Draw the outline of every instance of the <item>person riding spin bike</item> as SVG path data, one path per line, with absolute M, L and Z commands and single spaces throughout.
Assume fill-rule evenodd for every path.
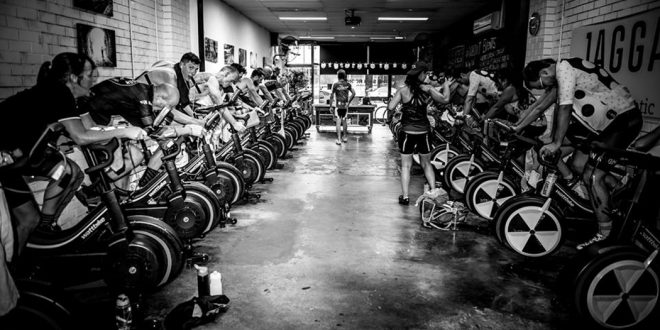
M 69 137 L 78 145 L 85 145 L 110 139 L 114 137 L 124 137 L 134 139 L 142 138 L 146 133 L 140 128 L 119 129 L 111 132 L 92 131 L 85 128 L 79 116 L 80 112 L 76 107 L 76 97 L 86 96 L 98 75 L 94 63 L 86 56 L 73 53 L 61 53 L 54 57 L 52 61 L 43 63 L 39 71 L 36 86 L 8 98 L 0 104 L 0 111 L 4 117 L 0 124 L 0 150 L 4 156 L 0 158 L 0 182 L 5 190 L 16 232 L 18 256 L 26 245 L 29 234 L 40 224 L 52 230 L 58 230 L 57 219 L 78 189 L 84 177 L 79 167 L 60 152 L 49 149 L 30 156 L 31 149 L 50 124 L 59 122 L 64 128 Z M 23 176 L 34 176 L 51 178 L 44 194 L 44 201 L 40 212 L 33 194 Z M 29 164 L 13 168 L 28 158 L 39 162 L 39 164 Z
M 195 75 L 199 69 L 201 61 L 197 55 L 191 52 L 190 52 L 183 55 L 179 63 L 174 65 L 174 70 L 176 74 L 176 85 L 179 92 L 179 102 L 176 107 L 179 110 L 190 116 L 193 116 L 192 103 L 189 97 L 189 90 L 196 85 L 194 79 Z
M 284 87 L 274 74 L 274 70 L 269 66 L 265 66 L 263 69 L 265 75 L 263 83 L 259 87 L 262 92 L 266 95 L 266 94 L 273 93 L 275 97 L 280 99 L 283 102 L 288 102 L 291 100 L 288 94 L 284 91 L 283 87 Z
M 559 104 L 554 120 L 553 141 L 542 148 L 540 152 L 543 157 L 557 153 L 569 131 L 569 123 L 572 116 L 576 124 L 570 130 L 570 135 L 586 135 L 588 140 L 598 142 L 608 148 L 626 149 L 639 133 L 642 126 L 642 115 L 629 90 L 614 80 L 608 72 L 595 64 L 579 58 L 562 59 L 558 64 L 552 58 L 529 62 L 523 72 L 524 80 L 529 88 L 541 89 L 556 86 Z M 576 150 L 573 157 L 573 166 L 579 173 L 583 173 L 583 179 L 589 188 L 589 193 L 594 211 L 598 220 L 599 230 L 595 237 L 576 247 L 580 250 L 589 245 L 606 239 L 611 234 L 612 222 L 608 213 L 611 206 L 609 187 L 613 187 L 617 184 L 615 179 L 604 171 L 588 163 L 588 155 L 583 150 Z
M 228 93 L 234 93 L 233 84 L 236 83 L 240 78 L 239 71 L 233 66 L 229 65 L 221 68 L 217 74 L 210 77 L 207 82 L 207 86 L 209 90 L 209 96 L 214 104 L 219 105 L 226 101 L 225 100 Z M 230 124 L 236 131 L 241 132 L 245 130 L 244 124 L 234 118 L 231 112 L 226 108 L 219 109 L 224 120 Z
M 265 75 L 263 71 L 259 68 L 253 70 L 250 77 L 244 77 L 239 80 L 236 84 L 236 86 L 243 94 L 248 96 L 251 104 L 257 106 L 262 104 L 263 100 L 258 92 L 257 86 L 262 83 Z
M 87 128 L 102 126 L 101 130 L 108 130 L 107 126 L 113 126 L 113 116 L 120 116 L 127 121 L 130 125 L 142 128 L 150 128 L 156 114 L 166 107 L 172 108 L 178 104 L 179 100 L 178 90 L 170 84 L 146 85 L 127 78 L 111 78 L 92 87 L 92 95 L 81 105 L 82 119 Z M 107 174 L 119 188 L 126 189 L 128 185 L 128 176 L 133 168 L 134 164 L 139 164 L 142 160 L 142 154 L 137 147 L 131 146 L 122 162 L 122 157 L 118 155 L 114 158 L 118 161 L 107 169 Z M 139 182 L 139 186 L 144 186 L 157 174 L 161 164 L 162 151 L 158 150 L 149 161 L 147 168 Z M 192 124 L 183 126 L 171 126 L 169 129 L 174 131 L 176 135 L 191 135 L 200 136 L 203 130 L 202 126 Z M 178 117 L 174 116 L 175 122 Z
M 468 85 L 468 90 L 464 101 L 463 114 L 467 119 L 467 123 L 472 127 L 476 124 L 472 117 L 471 113 L 473 108 L 477 111 L 476 116 L 479 117 L 483 116 L 490 107 L 495 97 L 497 97 L 498 92 L 494 74 L 483 70 L 478 70 L 470 71 L 467 69 L 463 69 L 459 71 L 460 73 L 460 79 L 458 79 L 461 84 Z

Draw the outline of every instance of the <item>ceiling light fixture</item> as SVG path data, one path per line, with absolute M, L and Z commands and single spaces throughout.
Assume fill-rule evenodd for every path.
M 428 19 L 428 17 L 378 17 L 378 21 L 427 21 Z
M 327 17 L 279 17 L 280 20 L 291 20 L 310 21 L 326 21 L 327 19 Z
M 300 36 L 299 39 L 308 39 L 325 40 L 332 40 L 336 38 L 333 36 Z
M 402 36 L 397 36 L 393 39 L 400 40 L 406 39 Z
M 392 37 L 370 37 L 371 40 L 391 40 L 395 38 Z

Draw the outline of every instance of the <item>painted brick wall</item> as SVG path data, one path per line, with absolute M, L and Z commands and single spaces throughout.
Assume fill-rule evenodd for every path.
M 526 62 L 547 57 L 557 58 L 569 56 L 573 29 L 586 25 L 612 20 L 660 7 L 660 0 L 530 0 L 530 8 L 529 15 L 535 12 L 539 13 L 541 17 L 541 28 L 537 36 L 528 35 L 526 57 Z
M 570 56 L 571 43 L 573 30 L 582 26 L 621 18 L 660 7 L 660 0 L 530 0 L 530 7 L 529 16 L 536 11 L 541 17 L 541 27 L 537 36 L 532 36 L 528 33 L 525 63 L 542 58 L 562 58 Z M 648 132 L 660 123 L 656 118 L 645 117 L 642 132 Z
M 177 61 L 182 54 L 190 50 L 189 31 L 189 9 L 187 0 L 131 0 L 129 17 L 129 0 L 114 0 L 114 15 L 110 17 L 73 7 L 73 0 L 0 0 L 0 100 L 35 84 L 39 66 L 60 52 L 77 51 L 76 22 L 115 30 L 117 64 L 116 68 L 99 68 L 100 80 L 115 76 L 124 76 L 133 77 L 157 60 Z

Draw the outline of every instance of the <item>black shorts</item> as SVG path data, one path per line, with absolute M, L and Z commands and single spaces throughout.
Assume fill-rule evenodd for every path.
M 430 153 L 432 149 L 432 145 L 430 139 L 430 133 L 412 134 L 402 131 L 398 139 L 399 148 L 401 154 L 414 154 L 412 153 L 426 154 Z
M 567 134 L 568 140 L 572 137 L 579 137 L 586 138 L 588 142 L 601 142 L 606 146 L 611 148 L 626 149 L 635 139 L 640 133 L 643 123 L 641 111 L 636 108 L 618 115 L 599 135 L 593 132 L 575 120 L 569 127 Z M 588 146 L 584 146 L 581 150 L 588 154 Z
M 337 106 L 336 111 L 339 118 L 346 118 L 346 116 L 348 109 L 348 104 L 342 103 L 338 103 Z
M 0 176 L 0 181 L 5 191 L 6 198 L 8 205 L 12 208 L 22 205 L 30 201 L 34 201 L 34 195 L 23 176 L 28 176 L 47 177 L 50 173 L 58 164 L 63 163 L 63 157 L 58 153 L 53 153 L 43 158 L 42 158 L 38 166 L 30 166 L 26 165 L 20 168 L 2 170 Z

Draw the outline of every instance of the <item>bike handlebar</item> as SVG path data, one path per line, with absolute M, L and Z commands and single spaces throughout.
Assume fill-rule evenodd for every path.
M 514 129 L 508 124 L 500 121 L 498 120 L 490 120 L 490 119 L 486 122 L 491 122 L 500 127 L 506 130 L 510 135 L 516 139 L 529 144 L 532 145 L 537 146 L 541 145 L 541 141 L 526 137 L 517 133 L 515 133 Z

